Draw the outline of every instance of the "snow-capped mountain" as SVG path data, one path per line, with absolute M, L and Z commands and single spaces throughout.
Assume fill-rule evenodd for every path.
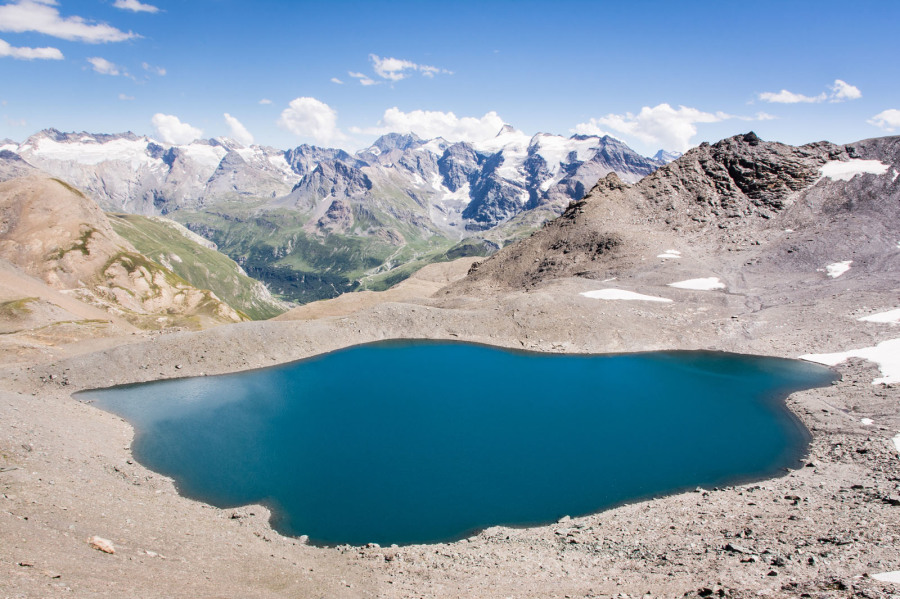
M 663 165 L 661 161 L 641 156 L 612 137 L 528 135 L 506 126 L 495 137 L 477 143 L 424 140 L 413 134 L 387 134 L 354 155 L 343 150 L 303 145 L 286 151 L 255 145 L 247 147 L 225 138 L 199 140 L 183 145 L 166 144 L 130 133 L 114 135 L 41 131 L 20 144 L 4 141 L 0 151 L 0 181 L 37 169 L 82 190 L 105 210 L 149 216 L 165 214 L 212 241 L 252 276 L 269 284 L 274 292 L 296 301 L 311 301 L 358 288 L 385 288 L 428 262 L 491 253 L 509 241 L 528 234 L 575 200 L 580 200 L 600 178 L 613 171 L 626 182 L 635 182 Z
M 321 219 L 336 199 L 351 203 L 404 204 L 393 208 L 403 220 L 427 218 L 435 228 L 460 236 L 496 225 L 525 210 L 548 204 L 559 212 L 569 201 L 580 199 L 599 177 L 614 171 L 625 181 L 635 182 L 663 164 L 662 160 L 643 157 L 612 137 L 528 135 L 506 126 L 496 137 L 476 144 L 439 139 L 423 140 L 412 134 L 387 134 L 353 156 L 343 150 L 304 145 L 286 151 L 260 146 L 245 147 L 227 138 L 200 140 L 184 145 L 169 145 L 130 133 L 116 135 L 60 132 L 50 129 L 35 134 L 19 145 L 5 139 L 2 149 L 16 153 L 28 163 L 85 190 L 105 209 L 144 214 L 164 214 L 183 209 L 195 209 L 227 197 L 277 198 L 278 206 L 292 206 Z
M 13 149 L 6 146 L 32 165 L 67 181 L 84 190 L 105 209 L 144 214 L 162 214 L 186 207 L 196 207 L 208 198 L 233 193 L 270 197 L 289 190 L 299 177 L 287 163 L 283 151 L 257 146 L 245 148 L 228 139 L 199 140 L 186 145 L 176 146 L 164 144 L 130 133 L 113 135 L 80 133 L 62 133 L 52 128 L 35 134 Z

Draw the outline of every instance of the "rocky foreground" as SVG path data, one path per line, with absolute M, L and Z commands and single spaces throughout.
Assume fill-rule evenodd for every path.
M 892 312 L 900 307 L 900 196 L 898 142 L 894 137 L 841 147 L 826 145 L 793 149 L 743 137 L 704 147 L 659 171 L 692 169 L 695 187 L 666 190 L 673 202 L 689 202 L 675 212 L 708 211 L 667 223 L 644 205 L 650 178 L 630 188 L 608 177 L 584 202 L 524 243 L 554 245 L 568 229 L 568 248 L 559 244 L 546 268 L 496 268 L 514 252 L 531 257 L 533 245 L 513 245 L 447 288 L 425 283 L 418 290 L 315 306 L 276 321 L 233 324 L 204 331 L 109 335 L 72 344 L 57 339 L 40 363 L 9 363 L 1 370 L 0 410 L 0 596 L 271 597 L 569 597 L 652 596 L 887 597 L 900 595 L 900 588 L 880 575 L 900 570 L 900 460 L 894 438 L 900 430 L 900 385 L 891 369 L 891 341 L 900 337 Z M 683 493 L 531 529 L 491 528 L 457 543 L 399 547 L 311 547 L 272 532 L 261 505 L 219 509 L 181 498 L 171 481 L 136 464 L 128 453 L 133 431 L 123 420 L 71 398 L 79 389 L 180 376 L 210 375 L 286 362 L 358 343 L 392 338 L 452 339 L 555 352 L 616 352 L 664 349 L 709 349 L 790 357 L 879 347 L 867 360 L 851 357 L 835 367 L 841 378 L 833 386 L 792 394 L 787 403 L 813 434 L 809 455 L 797 468 L 776 479 Z M 756 185 L 778 169 L 717 168 L 754 153 L 756 165 L 785 153 L 800 161 L 798 184 L 768 182 L 764 202 Z M 593 218 L 609 207 L 610 192 L 617 196 L 618 222 Z M 599 253 L 587 236 L 595 234 L 619 240 Z M 734 217 L 714 213 L 725 197 L 736 205 Z M 579 481 L 558 480 L 561 494 Z M 113 554 L 102 550 L 94 537 L 110 542 Z M 572 434 L 589 434 L 572 422 Z M 643 217 L 647 234 L 636 235 Z M 629 292 L 645 299 L 624 300 Z

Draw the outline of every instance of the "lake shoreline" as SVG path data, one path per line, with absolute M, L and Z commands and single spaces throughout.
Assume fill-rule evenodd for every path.
M 0 473 L 0 524 L 6 541 L 0 551 L 0 591 L 53 597 L 69 588 L 80 596 L 236 595 L 248 597 L 293 596 L 485 597 L 610 596 L 620 593 L 675 596 L 721 585 L 729 596 L 796 595 L 844 586 L 881 594 L 887 586 L 870 578 L 875 573 L 900 569 L 895 528 L 898 508 L 885 499 L 895 494 L 900 462 L 891 440 L 900 428 L 898 385 L 871 385 L 880 374 L 872 363 L 855 359 L 835 367 L 843 379 L 832 386 L 791 394 L 786 404 L 813 434 L 807 465 L 768 481 L 651 499 L 553 525 L 518 529 L 494 527 L 457 543 L 401 547 L 311 547 L 271 531 L 268 510 L 258 505 L 222 511 L 178 496 L 172 482 L 143 468 L 129 455 L 133 429 L 119 418 L 70 397 L 77 390 L 167 378 L 218 374 L 278 364 L 353 345 L 392 338 L 446 339 L 553 352 L 591 353 L 699 349 L 789 357 L 868 346 L 896 335 L 889 325 L 851 324 L 824 317 L 848 310 L 839 300 L 826 300 L 809 307 L 783 303 L 766 310 L 750 310 L 739 296 L 718 294 L 689 306 L 601 302 L 579 296 L 591 283 L 571 278 L 534 291 L 500 294 L 484 299 L 449 297 L 377 304 L 352 313 L 315 320 L 244 323 L 196 333 L 137 334 L 102 343 L 94 353 L 84 346 L 39 364 L 5 366 L 0 391 L 0 444 L 8 471 Z M 117 548 L 114 556 L 92 549 L 85 540 L 94 535 L 110 539 Z M 896 299 L 887 291 L 868 302 L 887 305 Z M 559 480 L 562 488 L 577 481 Z

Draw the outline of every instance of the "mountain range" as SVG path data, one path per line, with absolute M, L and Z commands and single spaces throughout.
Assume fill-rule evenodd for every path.
M 285 299 L 301 302 L 330 297 L 359 288 L 384 289 L 428 263 L 470 255 L 488 255 L 512 240 L 523 237 L 563 211 L 570 202 L 580 200 L 599 178 L 613 171 L 624 181 L 636 182 L 677 156 L 663 151 L 652 158 L 641 156 L 613 137 L 538 135 L 530 136 L 505 126 L 496 137 L 479 143 L 451 142 L 440 138 L 424 140 L 412 134 L 386 134 L 358 153 L 306 145 L 284 151 L 262 146 L 245 147 L 224 137 L 171 146 L 130 133 L 116 135 L 41 131 L 19 144 L 6 140 L 0 144 L 0 179 L 20 175 L 35 167 L 82 190 L 106 211 L 150 216 L 165 215 L 217 244 L 219 249 Z

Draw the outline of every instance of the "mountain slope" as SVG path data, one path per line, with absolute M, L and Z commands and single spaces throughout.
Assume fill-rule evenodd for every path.
M 254 319 L 268 319 L 283 312 L 290 306 L 273 298 L 266 287 L 262 283 L 247 276 L 243 269 L 232 260 L 218 251 L 215 245 L 197 236 L 179 224 L 163 217 L 149 217 L 118 213 L 108 213 L 108 218 L 115 232 L 132 244 L 144 255 L 167 268 L 199 289 L 209 289 L 227 304 Z
M 210 292 L 197 289 L 172 272 L 141 254 L 129 243 L 116 234 L 105 215 L 96 204 L 79 191 L 60 180 L 38 175 L 34 175 L 0 183 L 0 257 L 43 281 L 55 289 L 69 292 L 79 299 L 118 315 L 144 328 L 158 328 L 164 326 L 186 326 L 195 328 L 228 322 L 237 322 L 245 318 Z

